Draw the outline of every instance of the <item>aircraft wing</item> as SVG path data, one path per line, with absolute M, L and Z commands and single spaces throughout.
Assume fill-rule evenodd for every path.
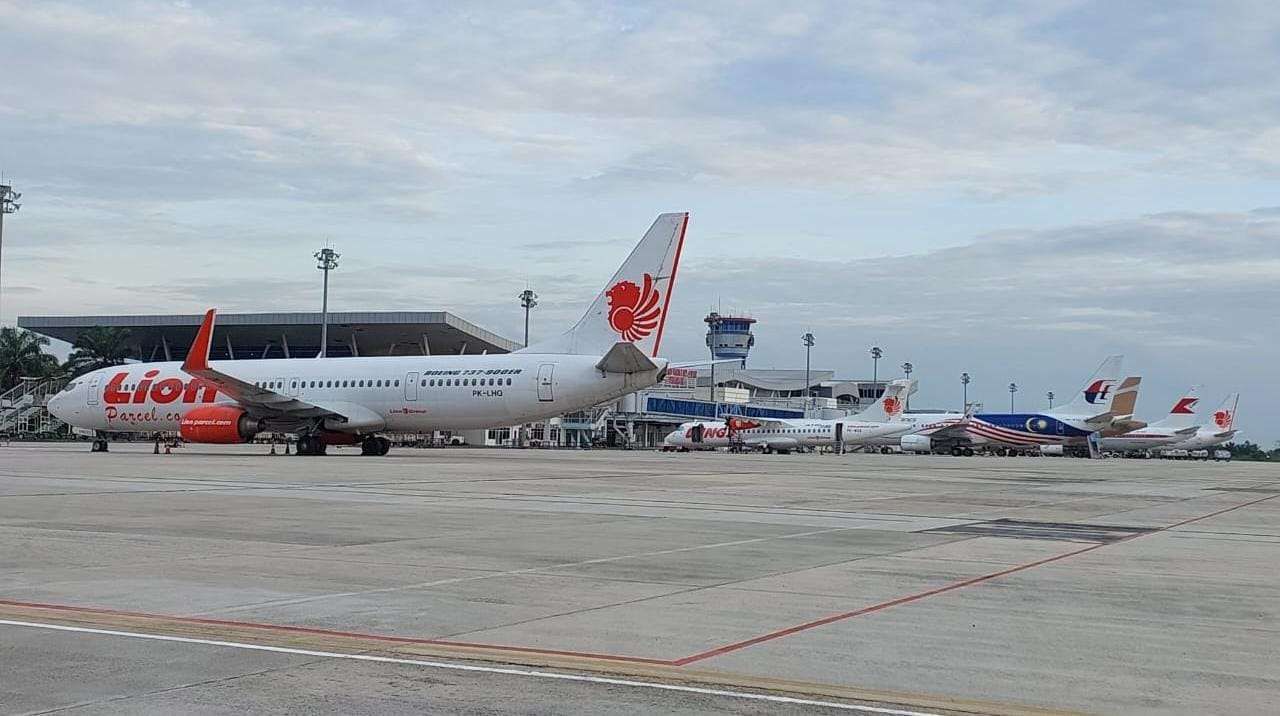
M 760 418 L 751 418 L 735 415 L 722 415 L 726 425 L 730 430 L 745 430 L 763 427 L 768 428 L 782 428 L 791 427 L 791 424 L 781 420 Z
M 950 423 L 930 430 L 919 432 L 923 435 L 932 439 L 941 439 L 950 438 L 955 439 L 968 437 L 968 432 L 969 416 L 967 415 L 963 418 Z
M 333 416 L 345 419 L 350 417 L 339 411 L 304 401 L 254 384 L 212 367 L 208 360 L 216 310 L 211 308 L 207 313 L 181 369 L 190 375 L 215 386 L 217 390 L 256 412 L 298 418 Z

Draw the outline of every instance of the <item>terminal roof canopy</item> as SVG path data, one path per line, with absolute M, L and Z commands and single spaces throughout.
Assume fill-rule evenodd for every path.
M 329 314 L 328 353 L 330 357 L 399 355 L 505 353 L 520 348 L 520 344 L 486 330 L 446 311 L 418 312 L 337 312 Z M 212 359 L 238 358 L 314 357 L 319 353 L 321 315 L 317 312 L 294 313 L 219 313 L 212 343 Z M 18 319 L 19 327 L 72 344 L 81 331 L 94 326 L 127 327 L 133 357 L 139 360 L 183 360 L 204 315 L 200 314 L 173 315 L 85 316 L 23 316 Z

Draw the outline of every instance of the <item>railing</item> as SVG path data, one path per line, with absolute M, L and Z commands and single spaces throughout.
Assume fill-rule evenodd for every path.
M 50 398 L 57 393 L 66 385 L 67 379 L 59 377 L 42 380 L 25 380 L 0 396 L 0 433 L 19 434 L 35 434 L 55 432 L 61 429 L 65 423 L 48 413 L 47 404 Z

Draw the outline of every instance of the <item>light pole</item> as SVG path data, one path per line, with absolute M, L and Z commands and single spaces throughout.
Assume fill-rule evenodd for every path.
M 518 296 L 525 313 L 524 330 L 524 346 L 528 348 L 529 342 L 529 326 L 530 310 L 537 305 L 537 296 L 531 289 L 527 288 Z
M 0 184 L 0 260 L 2 260 L 3 242 L 3 221 L 5 215 L 14 213 L 19 209 L 21 205 L 15 202 L 21 198 L 21 194 L 13 191 L 11 186 L 7 184 Z M 2 262 L 0 262 L 0 267 L 2 267 Z
M 1008 388 L 1010 395 L 1010 413 L 1014 413 L 1014 394 L 1018 391 L 1018 387 L 1015 382 L 1010 382 Z
M 815 338 L 811 332 L 806 332 L 802 337 L 802 341 L 806 348 L 805 393 L 805 400 L 804 402 L 806 417 L 809 409 L 810 387 L 810 360 L 811 350 L 815 343 Z
M 967 392 L 967 387 L 971 380 L 970 374 L 966 372 L 962 372 L 961 376 L 961 380 L 963 388 L 963 395 L 962 412 L 967 413 L 968 409 Z
M 905 362 L 901 365 L 907 380 L 908 380 L 907 393 L 905 400 L 905 408 L 909 410 L 910 383 L 909 385 L 911 371 L 912 373 L 914 367 L 911 362 Z
M 318 357 L 327 357 L 327 321 L 328 313 L 327 306 L 329 275 L 330 271 L 337 268 L 340 255 L 329 247 L 325 247 L 313 255 L 317 262 L 317 268 L 323 271 L 322 318 L 321 344 Z
M 1052 409 L 1055 396 L 1054 391 L 1049 391 L 1046 393 L 1048 400 L 1048 408 Z
M 877 400 L 881 395 L 877 393 L 878 383 L 878 360 L 882 357 L 883 353 L 882 349 L 878 346 L 874 346 L 870 349 L 870 353 L 873 358 L 873 395 Z

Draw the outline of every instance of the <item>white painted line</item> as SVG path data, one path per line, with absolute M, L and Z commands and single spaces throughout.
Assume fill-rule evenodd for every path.
M 26 621 L 0 620 L 0 625 L 32 628 L 221 647 L 296 655 L 415 666 L 458 671 L 487 673 L 616 686 L 624 686 L 792 705 L 811 706 L 856 712 L 892 716 L 941 716 L 934 713 L 868 706 L 768 694 L 737 691 L 536 670 L 466 664 L 303 649 L 175 636 L 151 634 Z

